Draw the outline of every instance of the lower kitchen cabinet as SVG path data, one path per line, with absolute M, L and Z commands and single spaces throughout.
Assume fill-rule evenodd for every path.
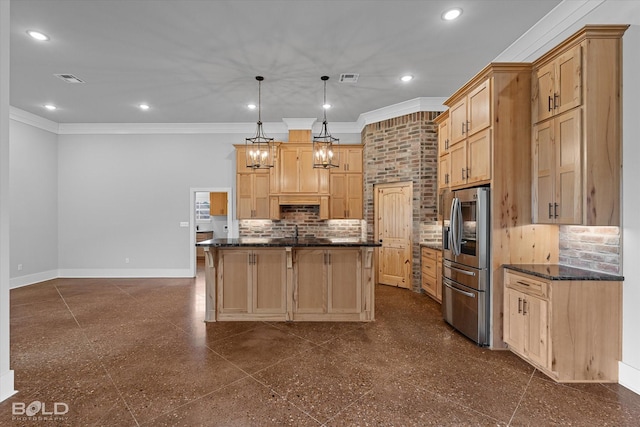
M 363 291 L 362 286 L 362 265 L 360 249 L 317 249 L 300 249 L 295 251 L 294 268 L 294 316 L 298 318 L 307 318 L 307 320 L 314 320 L 314 314 L 332 314 L 339 318 L 342 313 L 349 316 L 362 312 Z
M 558 382 L 618 382 L 618 363 L 621 357 L 621 283 L 597 280 L 545 280 L 534 276 L 506 269 L 504 276 L 504 339 L 509 349 Z
M 220 252 L 218 274 L 217 312 L 220 319 L 233 320 L 242 320 L 246 314 L 253 314 L 255 318 L 263 318 L 267 320 L 284 320 L 287 312 L 286 297 L 286 252 L 282 249 L 231 249 Z
M 442 300 L 442 252 L 438 250 L 426 247 L 421 247 L 421 288 L 430 296 L 440 303 Z

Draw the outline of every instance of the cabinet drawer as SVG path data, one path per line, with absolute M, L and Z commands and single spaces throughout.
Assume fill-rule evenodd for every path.
M 515 289 L 526 294 L 531 295 L 539 296 L 544 298 L 548 298 L 548 292 L 549 284 L 548 282 L 532 276 L 507 270 L 505 270 L 505 286 L 509 288 Z
M 421 258 L 422 270 L 422 274 L 430 276 L 435 278 L 437 273 L 437 251 L 433 250 L 429 248 L 425 248 L 423 247 L 421 252 L 422 254 Z

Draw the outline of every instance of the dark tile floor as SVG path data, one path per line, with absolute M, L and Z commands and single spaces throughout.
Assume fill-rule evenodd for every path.
M 19 393 L 0 405 L 0 426 L 16 425 L 213 426 L 348 426 L 505 425 L 640 426 L 640 396 L 616 384 L 558 385 L 509 352 L 482 350 L 442 322 L 438 304 L 422 294 L 384 286 L 376 286 L 376 321 L 372 323 L 295 323 L 239 322 L 204 323 L 204 281 L 200 270 L 197 279 L 59 279 L 11 291 L 11 363 Z M 55 401 L 68 405 L 68 413 L 45 415 L 44 419 L 14 418 L 12 410 L 36 401 L 44 403 L 44 412 L 53 413 Z

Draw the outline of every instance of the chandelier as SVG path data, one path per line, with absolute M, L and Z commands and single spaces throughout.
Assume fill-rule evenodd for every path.
M 326 101 L 326 84 L 329 77 L 327 76 L 322 76 L 321 79 L 324 83 L 323 121 L 321 131 L 319 135 L 313 137 L 313 144 L 312 148 L 313 154 L 313 168 L 323 168 L 325 169 L 339 167 L 339 158 L 338 154 L 335 150 L 334 143 L 339 144 L 339 139 L 332 137 L 327 128 L 327 124 L 326 111 L 329 107 Z
M 258 100 L 258 117 L 256 134 L 254 137 L 245 139 L 246 156 L 246 167 L 254 169 L 266 169 L 274 167 L 274 156 L 275 146 L 273 143 L 273 138 L 267 138 L 264 133 L 261 118 L 261 83 L 264 79 L 263 75 L 254 77 L 258 82 L 259 97 Z

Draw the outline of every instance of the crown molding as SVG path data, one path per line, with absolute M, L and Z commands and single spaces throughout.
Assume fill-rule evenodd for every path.
M 243 134 L 248 135 L 254 133 L 256 128 L 256 123 L 57 123 L 11 106 L 10 118 L 61 135 L 88 134 Z M 329 124 L 332 132 L 341 134 L 360 133 L 366 125 L 404 115 L 422 111 L 443 111 L 447 109 L 444 105 L 445 97 L 421 97 L 410 100 L 361 114 L 356 122 L 333 122 Z M 311 129 L 315 132 L 320 132 L 322 124 L 315 118 L 282 118 L 283 122 L 270 122 L 262 124 L 266 134 L 287 134 L 290 129 Z
M 556 44 L 559 39 L 565 38 L 566 34 L 578 29 L 582 19 L 605 2 L 607 0 L 574 0 L 570 1 L 563 1 L 559 4 L 494 59 L 492 62 L 533 62 L 549 49 L 550 45 Z
M 50 132 L 57 134 L 59 133 L 59 125 L 58 123 L 34 114 L 20 109 L 12 106 L 10 106 L 9 119 L 19 122 Z

